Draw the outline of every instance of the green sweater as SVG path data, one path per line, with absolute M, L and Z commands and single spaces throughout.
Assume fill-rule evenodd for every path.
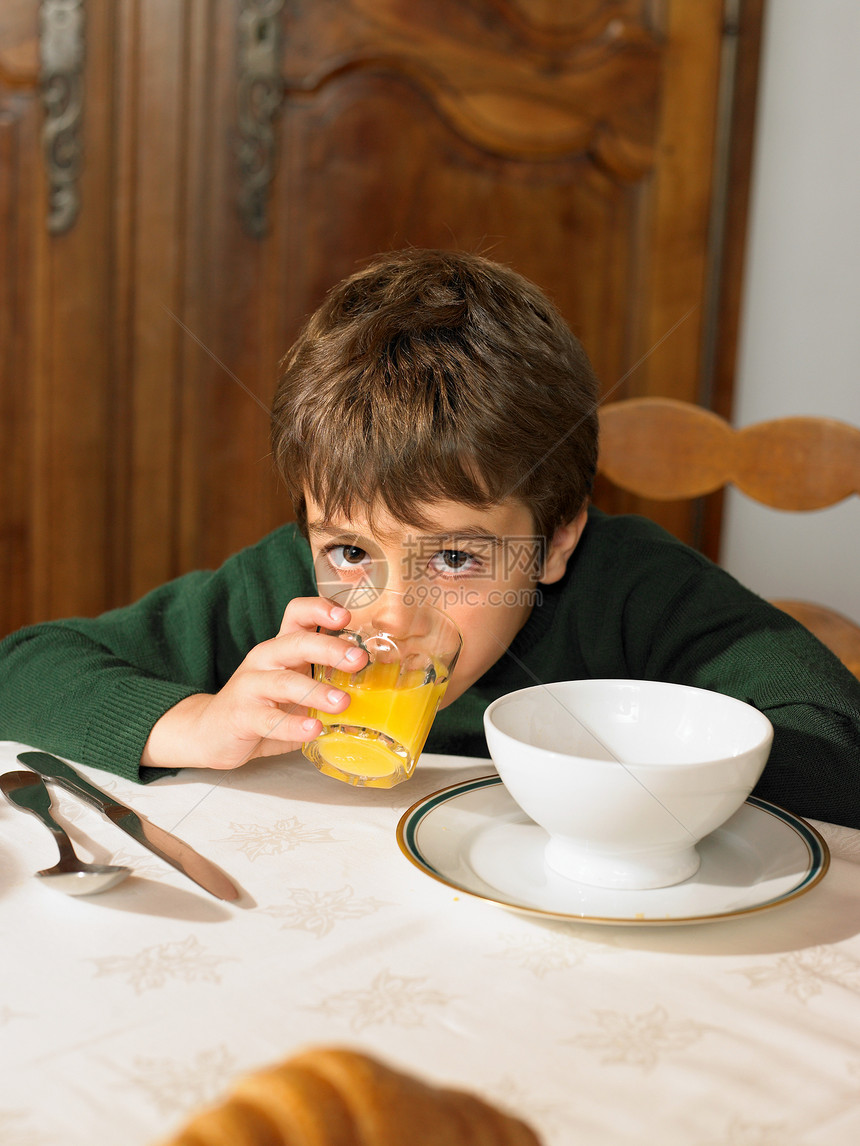
M 860 828 L 860 683 L 830 652 L 793 620 L 738 584 L 732 577 L 642 517 L 612 517 L 594 509 L 562 582 L 542 588 L 542 599 L 507 651 L 465 694 L 439 713 L 426 746 L 429 752 L 488 756 L 481 718 L 487 703 L 502 694 L 538 683 L 581 678 L 660 679 L 718 690 L 753 704 L 769 717 L 776 731 L 770 759 L 755 793 L 803 815 Z M 151 727 L 168 708 L 192 693 L 218 691 L 254 645 L 276 634 L 288 600 L 316 592 L 310 549 L 291 524 L 232 557 L 218 571 L 190 573 L 152 592 L 138 602 L 95 618 L 46 623 L 18 631 L 0 644 L 0 738 L 20 741 L 145 782 L 164 773 L 138 766 Z

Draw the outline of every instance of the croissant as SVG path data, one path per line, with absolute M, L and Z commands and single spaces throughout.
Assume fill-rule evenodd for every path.
M 339 1048 L 319 1048 L 306 1051 L 277 1066 L 240 1078 L 222 1104 L 198 1114 L 174 1137 L 163 1142 L 160 1146 L 541 1146 L 538 1138 L 528 1126 L 469 1093 L 432 1086 L 361 1053 Z

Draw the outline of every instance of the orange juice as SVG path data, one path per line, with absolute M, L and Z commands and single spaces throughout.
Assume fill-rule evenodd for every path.
M 399 662 L 385 663 L 376 661 L 354 677 L 339 670 L 323 669 L 327 681 L 347 692 L 351 699 L 347 710 L 335 715 L 316 710 L 311 713 L 323 723 L 323 731 L 317 739 L 304 746 L 303 752 L 323 773 L 354 784 L 382 788 L 391 787 L 412 775 L 448 683 L 447 674 L 439 673 L 439 678 L 425 683 L 425 673 L 418 670 L 402 672 Z

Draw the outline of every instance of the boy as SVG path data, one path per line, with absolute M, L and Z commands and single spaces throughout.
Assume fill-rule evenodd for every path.
M 498 695 L 540 682 L 587 677 L 664 679 L 723 691 L 758 706 L 775 724 L 774 750 L 756 792 L 801 814 L 860 827 L 860 683 L 803 628 L 645 519 L 607 516 L 587 506 L 596 466 L 598 386 L 585 352 L 540 290 L 503 266 L 463 253 L 411 250 L 381 256 L 331 291 L 283 362 L 271 420 L 274 458 L 295 505 L 297 520 L 227 561 L 219 571 L 192 573 L 98 619 L 48 623 L 12 635 L 0 648 L 0 734 L 145 781 L 177 767 L 235 768 L 253 757 L 290 751 L 320 731 L 308 707 L 339 713 L 348 706 L 347 695 L 311 680 L 312 663 L 360 667 L 366 654 L 315 630 L 349 620 L 325 594 L 366 581 L 436 595 L 463 632 L 464 648 L 425 750 L 486 756 L 482 711 Z

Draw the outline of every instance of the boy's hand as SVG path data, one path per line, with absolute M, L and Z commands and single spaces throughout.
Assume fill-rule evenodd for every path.
M 293 599 L 287 607 L 277 636 L 254 647 L 230 679 L 217 694 L 197 694 L 184 699 L 165 713 L 153 727 L 141 758 L 141 765 L 157 767 L 200 767 L 222 769 L 235 769 L 253 758 L 292 751 L 319 734 L 321 722 L 309 716 L 309 706 L 334 714 L 343 711 L 349 703 L 348 694 L 330 685 L 313 681 L 311 665 L 324 664 L 351 672 L 365 666 L 367 653 L 343 640 L 316 631 L 318 626 L 343 628 L 349 621 L 350 612 L 321 597 Z

